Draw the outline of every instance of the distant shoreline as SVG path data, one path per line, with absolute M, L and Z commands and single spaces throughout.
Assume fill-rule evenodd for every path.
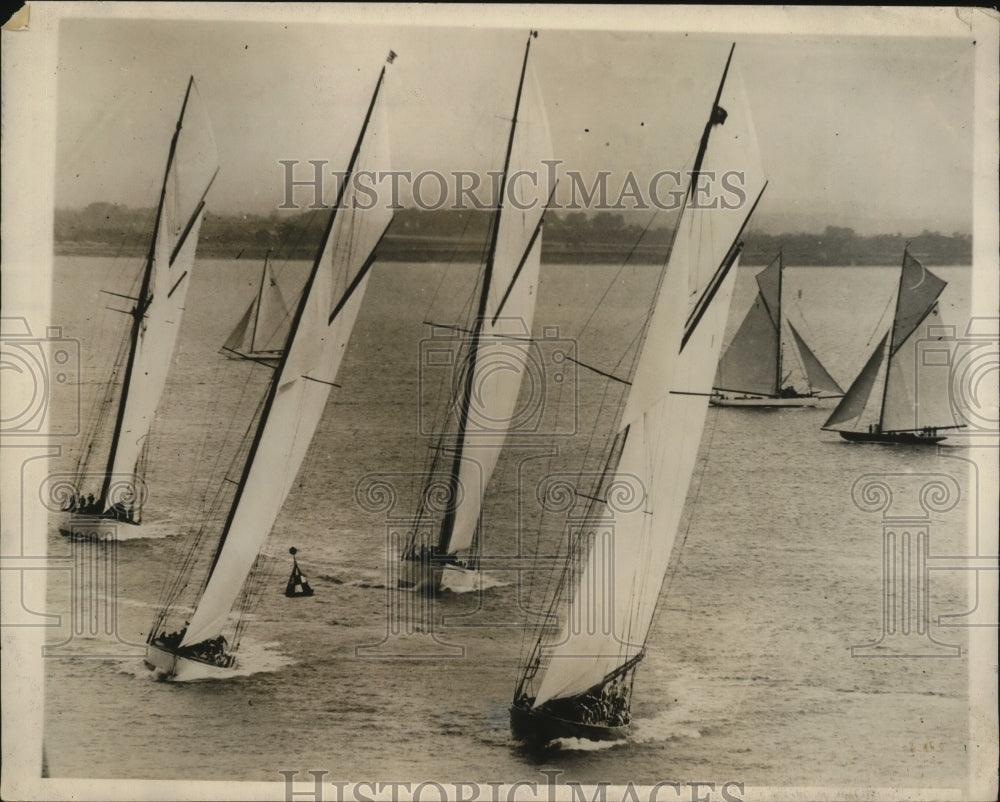
M 663 263 L 665 255 L 662 248 L 637 248 L 629 254 L 629 249 L 613 246 L 561 247 L 557 244 L 551 247 L 543 247 L 541 263 L 550 264 L 602 265 L 627 263 L 638 265 L 657 265 Z M 377 256 L 378 261 L 406 263 L 461 262 L 478 263 L 482 256 L 481 250 L 459 242 L 443 242 L 432 244 L 423 241 L 391 240 L 387 237 L 380 247 Z M 76 256 L 142 258 L 147 249 L 114 247 L 108 243 L 98 242 L 56 241 L 53 253 L 58 256 Z M 262 247 L 233 248 L 209 243 L 198 245 L 198 259 L 241 259 L 249 262 L 263 259 L 267 249 Z M 902 248 L 892 257 L 876 258 L 875 254 L 866 260 L 842 261 L 809 261 L 786 255 L 786 263 L 794 267 L 899 266 Z M 774 252 L 754 254 L 747 249 L 741 261 L 741 266 L 765 266 L 773 258 Z M 928 260 L 924 258 L 928 266 L 972 267 L 970 259 L 948 261 Z M 308 261 L 314 257 L 308 253 L 283 254 L 280 258 Z
M 821 233 L 794 232 L 776 235 L 751 230 L 746 234 L 742 265 L 767 265 L 781 249 L 787 264 L 799 266 L 858 266 L 899 265 L 904 248 L 928 266 L 972 264 L 972 235 L 955 232 L 949 235 L 926 231 L 909 236 L 900 233 L 863 236 L 848 228 L 829 226 Z M 558 264 L 663 264 L 668 251 L 672 232 L 670 224 L 652 228 L 632 224 L 625 215 L 602 212 L 589 216 L 579 211 L 546 216 L 542 245 L 542 262 Z M 276 259 L 313 259 L 329 212 L 321 208 L 283 216 L 227 215 L 207 214 L 201 228 L 197 253 L 202 257 L 262 259 L 269 250 Z M 397 212 L 390 229 L 378 249 L 377 259 L 396 262 L 481 261 L 493 214 L 480 210 L 435 212 L 404 209 Z M 155 211 L 97 202 L 83 209 L 56 209 L 54 230 L 55 254 L 142 257 L 147 251 Z

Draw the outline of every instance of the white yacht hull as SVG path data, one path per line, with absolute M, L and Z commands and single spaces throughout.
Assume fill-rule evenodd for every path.
M 152 672 L 154 680 L 161 681 L 201 679 L 226 677 L 232 673 L 232 666 L 223 667 L 184 657 L 153 644 L 147 644 L 144 662 L 147 668 Z

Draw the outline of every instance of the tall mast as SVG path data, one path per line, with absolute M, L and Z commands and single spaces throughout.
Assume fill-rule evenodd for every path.
M 384 78 L 386 69 L 383 65 L 356 143 L 343 178 L 338 187 L 337 196 L 321 241 L 320 247 L 306 283 L 301 293 L 298 305 L 271 381 L 269 389 L 253 440 L 244 463 L 241 477 L 203 587 L 207 587 L 220 557 L 238 507 L 276 396 L 280 379 L 288 359 L 292 344 L 304 313 L 314 281 L 321 265 L 331 232 L 346 189 L 351 179 Z
M 255 311 L 253 327 L 251 331 L 250 352 L 257 351 L 256 343 L 257 331 L 265 281 L 267 276 L 268 257 L 271 249 L 267 249 L 262 269 L 262 274 L 258 290 L 257 305 Z
M 114 430 L 106 468 L 98 503 L 102 510 L 105 506 L 111 482 L 111 477 L 122 427 L 140 333 L 142 328 L 142 322 L 150 301 L 148 297 L 155 257 L 156 246 L 166 195 L 167 182 L 173 162 L 186 108 L 194 81 L 194 76 L 190 76 L 181 109 L 171 141 L 149 249 L 140 289 L 132 313 L 133 321 L 130 338 L 131 342 L 119 402 Z
M 712 105 L 712 110 L 706 124 L 699 144 L 699 148 L 692 169 L 688 192 L 688 196 L 693 195 L 701 170 L 713 126 L 725 121 L 727 114 L 719 105 L 735 47 L 735 41 L 731 46 L 717 92 Z
M 711 130 L 714 125 L 725 120 L 727 113 L 719 106 L 735 47 L 735 41 L 731 46 L 713 103 L 701 138 L 680 212 L 672 231 L 666 254 L 649 307 L 650 315 L 654 307 L 678 236 L 688 208 L 688 204 L 694 194 L 696 185 L 711 136 Z M 700 310 L 695 308 L 686 328 L 688 332 L 682 340 L 681 347 L 682 351 L 690 333 L 704 312 L 704 307 Z M 644 347 L 648 329 L 641 334 L 638 347 L 640 351 Z M 691 326 L 691 320 L 697 318 Z M 750 213 L 756 206 L 756 201 Z
M 783 262 L 783 252 L 779 248 L 779 255 L 777 307 L 777 315 L 776 313 L 778 334 L 777 340 L 776 395 L 781 396 L 783 374 L 782 369 L 782 296 Z
M 886 370 L 883 385 L 878 426 L 881 431 L 884 419 L 889 372 L 891 368 L 891 364 L 894 345 L 895 324 L 898 314 L 904 273 L 908 248 L 908 244 L 904 248 L 904 252 L 900 272 L 893 318 L 890 327 L 886 364 Z
M 499 233 L 499 225 L 503 210 L 507 179 L 517 124 L 517 120 L 532 38 L 537 37 L 537 31 L 532 31 L 529 35 L 524 54 L 504 163 L 497 210 L 493 223 L 487 261 L 483 274 L 476 318 L 472 327 L 468 363 L 459 410 L 456 448 L 449 478 L 449 505 L 444 516 L 439 536 L 439 548 L 446 549 L 453 532 L 457 508 L 459 474 L 473 388 L 478 346 L 484 321 L 490 290 Z

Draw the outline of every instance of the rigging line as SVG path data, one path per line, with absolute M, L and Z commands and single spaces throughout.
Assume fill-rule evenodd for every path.
M 542 212 L 526 245 L 504 293 L 492 318 L 491 325 L 495 325 L 530 255 L 538 238 L 542 231 L 545 215 L 554 196 L 558 182 L 556 182 L 551 191 Z
M 679 544 L 675 542 L 673 549 L 676 553 L 676 558 L 671 572 L 655 601 L 649 629 L 646 635 L 651 630 L 657 614 L 661 600 L 669 594 L 681 562 L 683 551 L 698 508 L 698 502 L 703 484 L 708 471 L 709 462 L 719 418 L 711 409 L 706 413 L 711 416 L 712 420 L 707 447 L 705 451 L 705 459 L 691 505 L 691 510 L 684 533 Z
M 205 506 L 210 488 L 216 487 L 216 497 L 220 491 L 218 476 L 220 464 L 230 448 L 231 437 L 240 424 L 242 417 L 239 413 L 242 409 L 251 384 L 260 373 L 251 366 L 245 370 L 241 388 L 231 413 L 226 415 L 227 424 L 221 442 L 215 449 L 215 461 L 207 477 L 202 495 L 202 512 L 208 512 Z M 224 474 L 228 474 L 246 443 L 246 439 L 261 408 L 262 400 L 258 395 L 254 408 L 231 457 Z M 196 464 L 200 464 L 205 452 L 209 446 L 210 438 L 205 438 L 199 460 Z M 211 412 L 214 414 L 220 402 L 222 394 L 216 394 Z M 191 485 L 192 492 L 194 487 L 194 474 L 192 474 Z
M 120 332 L 116 349 L 106 350 L 110 355 L 100 367 L 93 371 L 87 370 L 87 384 L 96 384 L 96 392 L 91 402 L 88 426 L 83 441 L 83 449 L 78 455 L 75 479 L 78 484 L 82 481 L 84 474 L 88 472 L 92 461 L 95 457 L 94 448 L 98 439 L 104 432 L 117 389 L 117 377 L 122 363 L 126 356 L 130 341 L 130 331 L 126 328 Z M 91 374 L 102 377 L 99 382 L 92 382 L 90 378 Z
M 601 519 L 600 515 L 595 516 L 597 501 L 590 497 L 584 511 L 582 519 L 584 530 L 574 537 L 572 531 L 566 530 L 567 548 L 563 569 L 558 572 L 558 579 L 548 609 L 549 619 L 554 615 L 558 618 L 557 608 L 563 596 L 563 588 L 569 588 L 566 592 L 572 595 L 566 599 L 567 615 L 571 615 L 575 594 L 574 589 L 586 568 L 591 551 L 598 546 L 596 537 L 591 538 L 588 533 L 587 525 Z M 628 434 L 628 429 L 616 435 L 604 463 L 600 476 L 596 481 L 595 496 L 599 493 L 604 481 L 609 475 L 613 475 L 625 444 Z M 540 634 L 546 622 L 543 618 L 538 625 Z
M 267 414 L 273 404 L 278 392 L 279 383 L 288 361 L 289 352 L 306 307 L 315 278 L 321 267 L 326 252 L 330 245 L 329 239 L 334 227 L 338 210 L 342 204 L 348 179 L 353 175 L 386 73 L 384 65 L 381 70 L 345 173 L 344 182 L 339 186 L 337 201 L 330 213 L 321 244 L 288 333 L 278 366 L 265 397 L 264 411 L 250 446 L 248 457 L 244 464 L 243 475 L 222 531 L 205 583 L 209 582 L 228 539 L 229 532 L 237 511 L 256 450 L 264 434 Z
M 99 499 L 101 506 L 106 506 L 117 449 L 117 442 L 121 434 L 124 419 L 129 388 L 142 329 L 142 321 L 151 302 L 150 287 L 155 266 L 155 253 L 166 199 L 168 179 L 173 166 L 184 117 L 194 80 L 191 75 L 186 89 L 180 113 L 171 140 L 153 228 L 140 288 L 136 296 L 141 299 L 136 303 L 131 331 L 131 347 L 124 374 L 120 401 L 104 480 Z
M 534 642 L 550 619 L 545 612 L 537 616 L 537 621 L 534 627 L 522 629 L 518 665 L 524 664 L 525 649 L 528 643 L 532 643 L 532 655 L 535 651 Z M 534 553 L 536 561 L 541 553 L 542 533 L 545 529 L 548 513 L 543 504 L 535 531 Z M 535 596 L 535 576 L 537 571 L 529 571 L 527 596 L 526 601 L 528 608 L 522 603 L 520 596 L 521 582 L 518 583 L 518 605 L 527 612 Z M 555 401 L 555 419 L 552 431 L 560 432 L 560 417 L 563 406 L 563 393 L 567 383 L 563 382 L 558 385 Z M 553 571 L 545 571 L 545 583 L 542 591 L 540 608 L 545 611 L 549 608 L 548 595 L 553 575 Z M 545 460 L 545 471 L 550 475 L 553 461 L 560 451 L 557 446 L 551 449 Z M 519 678 L 517 689 L 522 684 Z M 524 574 L 518 573 L 519 580 Z
M 485 319 L 494 272 L 500 224 L 503 217 L 504 206 L 503 199 L 510 168 L 524 83 L 532 38 L 538 34 L 532 30 L 526 45 L 520 74 L 504 162 L 500 187 L 501 193 L 497 206 L 494 225 L 491 232 L 489 251 L 486 264 L 482 274 L 482 285 L 478 300 L 473 332 L 469 348 L 469 362 L 462 390 L 458 419 L 457 448 L 450 473 L 451 495 L 453 501 L 457 496 L 457 486 L 475 379 L 479 342 Z M 454 527 L 457 517 L 457 504 L 453 502 L 448 505 L 442 522 L 439 543 L 441 549 L 447 549 L 454 534 Z
M 615 275 L 605 288 L 601 296 L 593 306 L 591 313 L 577 332 L 577 339 L 581 339 L 598 311 L 602 306 L 608 295 L 617 283 L 626 267 L 637 267 L 637 265 L 630 265 L 630 259 L 649 230 L 659 215 L 659 209 L 651 215 L 644 228 L 628 253 L 621 262 Z

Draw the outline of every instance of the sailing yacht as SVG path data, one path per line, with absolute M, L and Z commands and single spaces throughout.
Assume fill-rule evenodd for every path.
M 281 355 L 270 382 L 239 477 L 226 479 L 235 489 L 222 529 L 208 532 L 213 523 L 204 523 L 194 540 L 194 550 L 204 535 L 213 547 L 200 595 L 191 611 L 180 599 L 197 559 L 186 560 L 157 615 L 148 637 L 145 661 L 157 679 L 183 679 L 221 673 L 233 667 L 247 610 L 237 601 L 297 475 L 321 419 L 357 317 L 378 247 L 393 217 L 392 207 L 358 200 L 354 175 L 363 170 L 374 172 L 390 170 L 388 126 L 383 96 L 386 69 L 383 65 L 333 205 L 318 252 L 298 302 Z M 237 619 L 232 640 L 225 637 L 233 612 Z M 183 626 L 168 625 L 168 619 L 184 619 Z
M 288 309 L 270 265 L 270 249 L 265 255 L 257 293 L 221 349 L 236 358 L 248 358 L 275 364 L 280 356 L 281 330 L 289 318 Z
M 532 31 L 526 44 L 510 128 L 496 213 L 492 221 L 487 256 L 479 279 L 474 319 L 462 329 L 466 335 L 461 377 L 454 399 L 455 431 L 442 433 L 424 484 L 415 525 L 401 554 L 400 589 L 430 591 L 445 589 L 461 592 L 478 588 L 476 553 L 484 495 L 512 420 L 529 353 L 540 263 L 543 218 L 552 196 L 537 198 L 529 181 L 515 181 L 508 187 L 508 177 L 521 174 L 538 175 L 552 152 L 550 133 L 538 83 L 529 61 L 531 42 L 538 34 Z M 439 520 L 435 519 L 428 500 L 443 474 L 448 497 Z
M 938 300 L 947 284 L 910 255 L 907 247 L 904 251 L 891 327 L 884 334 L 859 374 L 821 429 L 835 431 L 848 441 L 912 445 L 933 445 L 947 438 L 939 431 L 964 428 L 964 425 L 955 425 L 946 398 L 925 394 L 918 400 L 916 396 L 916 340 L 926 324 L 939 323 Z
M 204 215 L 206 197 L 218 171 L 218 158 L 209 119 L 192 75 L 189 79 L 169 149 L 150 241 L 136 294 L 106 291 L 109 295 L 132 302 L 131 323 L 123 334 L 124 339 L 76 469 L 73 498 L 64 507 L 58 530 L 64 535 L 77 539 L 113 536 L 124 539 L 142 536 L 138 529 L 144 518 L 146 496 L 144 480 L 150 431 L 165 385 L 184 311 L 186 295 L 192 279 L 199 233 Z M 103 472 L 90 472 L 91 463 L 100 459 L 105 447 L 107 451 Z M 106 429 L 110 421 L 104 410 L 116 410 L 110 438 Z M 94 488 L 85 487 L 93 476 Z
M 720 362 L 710 403 L 717 406 L 772 407 L 797 407 L 816 406 L 820 400 L 842 397 L 844 393 L 806 343 L 802 336 L 787 317 L 783 300 L 784 255 L 780 251 L 772 262 L 757 275 L 758 294 Z
M 532 747 L 557 739 L 575 737 L 598 741 L 625 738 L 631 721 L 631 699 L 637 667 L 645 656 L 647 640 L 678 529 L 705 422 L 711 385 L 723 338 L 744 232 L 766 186 L 752 122 L 738 72 L 731 70 L 732 49 L 709 111 L 667 262 L 651 302 L 650 317 L 604 461 L 604 470 L 595 487 L 575 491 L 586 505 L 587 517 L 578 529 L 546 615 L 521 670 L 510 711 L 512 735 Z M 743 171 L 747 203 L 734 209 L 693 202 L 693 189 L 702 173 L 735 169 Z M 618 505 L 614 488 L 634 488 L 633 503 Z M 562 622 L 555 637 L 546 625 L 556 617 Z

